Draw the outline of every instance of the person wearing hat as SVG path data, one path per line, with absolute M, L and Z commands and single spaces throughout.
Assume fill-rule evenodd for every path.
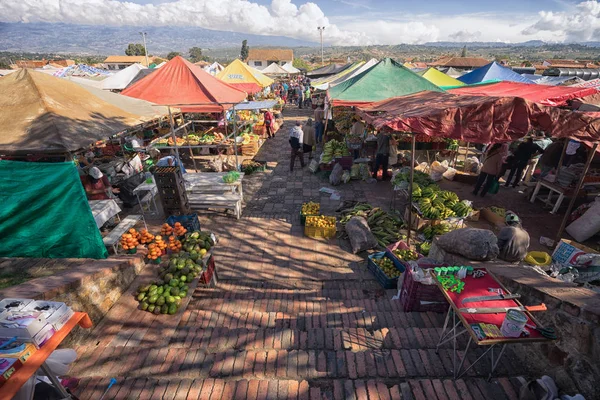
M 507 226 L 501 229 L 497 236 L 499 251 L 499 258 L 512 263 L 522 261 L 527 255 L 530 242 L 529 234 L 522 228 L 519 217 L 515 214 L 511 212 L 507 212 L 505 219 Z
M 110 193 L 119 193 L 119 189 L 112 187 L 107 177 L 96 167 L 92 167 L 88 170 L 88 174 L 81 177 L 81 180 L 85 190 L 88 200 L 107 200 L 111 198 Z
M 183 164 L 180 160 L 176 155 L 172 155 L 161 157 L 161 151 L 153 147 L 149 152 L 150 155 L 155 162 L 155 166 L 157 167 L 180 166 L 182 174 L 186 174 L 187 172 Z

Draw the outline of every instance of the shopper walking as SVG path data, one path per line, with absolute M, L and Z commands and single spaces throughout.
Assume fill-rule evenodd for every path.
M 293 171 L 294 166 L 296 158 L 300 158 L 301 167 L 304 168 L 304 160 L 302 152 L 303 144 L 303 135 L 302 124 L 300 121 L 296 121 L 295 125 L 290 131 L 289 144 L 290 142 L 291 150 L 290 171 Z
M 377 148 L 375 164 L 373 172 L 373 178 L 377 179 L 377 176 L 379 168 L 382 167 L 382 180 L 388 180 L 388 167 L 389 159 L 390 145 L 396 145 L 396 142 L 391 138 L 390 133 L 386 132 L 379 132 L 377 142 Z
M 520 144 L 517 148 L 514 154 L 514 168 L 512 168 L 504 187 L 509 187 L 514 175 L 513 189 L 519 184 L 523 174 L 524 169 L 526 168 L 532 156 L 537 153 L 543 154 L 544 150 L 540 146 L 534 143 L 532 137 L 526 139 L 526 141 Z
M 477 195 L 483 184 L 483 188 L 481 193 L 481 197 L 485 196 L 494 183 L 494 182 L 498 180 L 498 176 L 502 170 L 503 160 L 505 155 L 502 144 L 494 144 L 489 149 L 479 175 L 474 189 L 473 194 Z
M 272 113 L 268 110 L 263 110 L 264 120 L 266 130 L 267 138 L 271 138 L 274 136 L 273 131 L 273 122 L 274 118 Z
M 315 129 L 313 125 L 313 120 L 309 117 L 306 124 L 303 128 L 303 153 L 308 155 L 308 160 L 312 160 L 312 153 L 313 147 L 316 143 L 315 133 Z
M 321 104 L 314 110 L 315 127 L 316 139 L 316 143 L 322 143 L 325 125 L 324 126 L 325 119 L 324 106 L 325 105 Z
M 298 99 L 297 104 L 300 110 L 301 109 L 303 108 L 304 96 L 304 88 L 302 85 L 298 85 L 296 89 L 296 94 Z

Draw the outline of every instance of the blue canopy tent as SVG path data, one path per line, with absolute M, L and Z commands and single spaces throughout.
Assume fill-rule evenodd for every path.
M 474 84 L 492 80 L 517 82 L 526 83 L 534 83 L 534 82 L 513 71 L 509 68 L 502 66 L 495 62 L 486 65 L 461 76 L 457 79 L 467 84 Z

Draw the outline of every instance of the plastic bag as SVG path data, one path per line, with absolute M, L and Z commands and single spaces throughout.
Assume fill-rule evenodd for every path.
M 480 162 L 478 158 L 473 156 L 472 156 L 468 158 L 467 158 L 465 162 L 466 171 L 469 172 L 476 173 L 479 171 L 480 167 Z
M 437 245 L 447 252 L 460 255 L 472 260 L 486 261 L 496 259 L 499 253 L 497 238 L 492 231 L 484 229 L 468 228 L 462 228 L 445 234 L 438 237 Z
M 319 163 L 316 159 L 312 159 L 310 163 L 308 168 L 312 173 L 316 173 L 319 169 Z
M 449 168 L 442 174 L 443 178 L 444 178 L 451 181 L 453 180 L 456 174 L 457 170 L 451 167 L 447 167 Z
M 342 166 L 338 163 L 336 163 L 329 177 L 330 184 L 334 186 L 335 186 L 339 185 L 342 181 L 343 170 Z
M 583 242 L 590 238 L 600 231 L 600 200 L 597 196 L 593 204 L 582 216 L 566 227 L 566 231 L 578 242 Z
M 365 164 L 360 164 L 360 179 L 363 180 L 367 181 L 368 180 L 371 178 L 371 174 L 367 165 Z
M 377 240 L 371 231 L 365 218 L 354 216 L 346 224 L 345 229 L 350 241 L 353 253 L 355 254 L 359 252 L 375 248 L 378 245 Z
M 389 150 L 389 154 L 388 165 L 394 165 L 398 163 L 398 151 L 396 146 L 390 146 Z
M 498 180 L 494 179 L 491 185 L 489 190 L 488 191 L 489 194 L 497 194 L 499 190 L 499 184 Z
M 342 179 L 343 183 L 348 183 L 350 181 L 351 177 L 350 171 L 346 171 L 348 170 L 344 171 L 342 175 Z
M 351 179 L 360 179 L 360 165 L 358 164 L 353 164 L 350 171 Z

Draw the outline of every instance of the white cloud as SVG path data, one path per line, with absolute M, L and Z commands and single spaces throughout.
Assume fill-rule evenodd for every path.
M 326 26 L 328 43 L 349 45 L 370 43 L 371 41 L 364 33 L 345 31 L 330 23 L 322 11 L 315 3 L 309 2 L 297 6 L 289 0 L 272 0 L 270 7 L 265 6 L 245 0 L 178 0 L 157 4 L 135 4 L 130 2 L 114 0 L 0 0 L 0 20 L 6 22 L 59 22 L 96 25 L 167 26 L 197 26 L 209 29 L 233 31 L 266 35 L 282 35 L 307 40 L 318 41 L 317 26 Z
M 480 40 L 480 39 L 482 35 L 481 31 L 478 31 L 472 32 L 468 30 L 460 30 L 449 35 L 449 38 L 453 40 L 453 41 L 468 42 L 476 41 Z
M 594 40 L 600 40 L 600 1 L 592 0 L 580 3 L 568 10 L 559 12 L 543 11 L 539 12 L 539 21 L 523 30 L 522 33 L 526 35 L 537 35 L 541 32 L 552 33 L 558 41 L 573 42 L 578 42 Z

